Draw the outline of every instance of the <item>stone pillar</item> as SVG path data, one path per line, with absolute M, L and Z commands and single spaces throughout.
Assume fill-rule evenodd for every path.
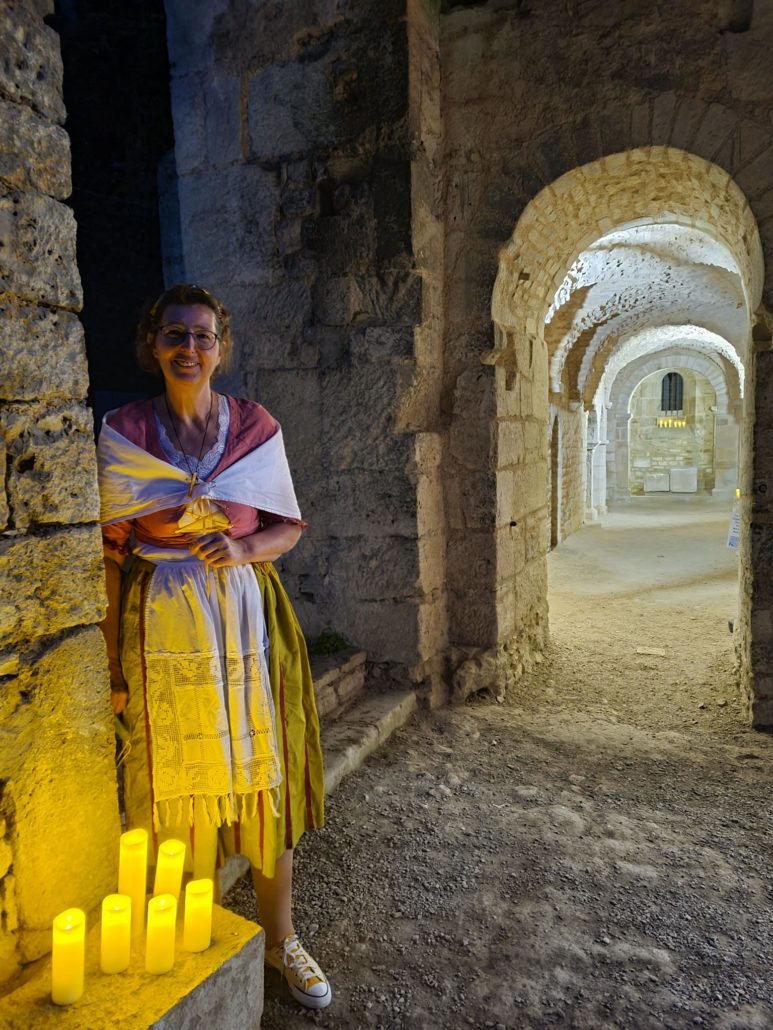
M 740 403 L 730 403 L 727 411 L 717 411 L 715 415 L 715 432 L 714 443 L 715 495 L 733 497 L 738 483 L 738 455 L 739 443 Z
M 773 432 L 773 351 L 769 339 L 750 346 L 750 357 L 747 363 L 747 389 L 745 411 L 748 436 L 744 450 L 746 464 L 742 471 L 742 533 L 739 551 L 741 596 L 738 641 L 741 681 L 746 690 L 754 728 L 773 730 L 773 577 L 769 574 L 773 550 L 773 456 L 764 443 Z
M 606 408 L 594 409 L 587 413 L 586 476 L 586 504 L 585 517 L 587 521 L 595 521 L 601 513 L 606 511 L 606 435 Z
M 615 420 L 614 448 L 607 447 L 607 471 L 608 485 L 613 500 L 626 500 L 630 497 L 629 480 L 629 425 L 631 416 L 629 411 L 617 416 Z
M 76 314 L 83 302 L 75 254 L 76 227 L 71 210 L 62 202 L 71 192 L 69 142 L 65 132 L 58 36 L 45 25 L 36 5 L 5 0 L 0 10 L 4 57 L 0 65 L 0 322 L 3 377 L 0 386 L 0 426 L 5 475 L 0 495 L 0 814 L 0 980 L 49 950 L 52 917 L 70 905 L 91 909 L 115 886 L 119 827 L 105 655 L 97 622 L 105 612 L 92 417 L 85 400 L 88 384 L 82 328 Z
M 595 481 L 594 496 L 596 500 L 596 510 L 599 515 L 606 513 L 607 509 L 606 499 L 607 495 L 607 461 L 606 454 L 608 446 L 608 409 L 604 406 L 600 410 L 599 429 L 599 445 L 594 466 L 594 475 Z

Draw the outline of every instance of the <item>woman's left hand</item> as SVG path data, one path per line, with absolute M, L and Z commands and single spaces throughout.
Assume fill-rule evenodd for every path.
M 218 568 L 243 564 L 247 563 L 250 559 L 241 540 L 233 539 L 224 533 L 217 532 L 197 537 L 189 546 L 189 550 L 197 557 L 211 567 Z

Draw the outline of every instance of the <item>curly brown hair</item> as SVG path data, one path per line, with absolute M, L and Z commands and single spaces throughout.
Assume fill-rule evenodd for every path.
M 230 326 L 230 314 L 223 303 L 206 289 L 198 285 L 178 283 L 171 286 L 151 305 L 147 306 L 138 324 L 135 340 L 138 363 L 143 370 L 155 374 L 160 374 L 160 366 L 152 351 L 153 341 L 166 308 L 173 304 L 184 305 L 200 304 L 208 307 L 214 312 L 220 350 L 220 359 L 217 370 L 224 371 L 228 369 L 232 353 L 232 336 Z

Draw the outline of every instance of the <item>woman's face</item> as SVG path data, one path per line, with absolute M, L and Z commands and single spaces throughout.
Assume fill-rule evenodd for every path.
M 217 334 L 217 323 L 214 311 L 206 305 L 200 304 L 185 305 L 173 304 L 165 307 L 153 340 L 152 351 L 158 362 L 165 381 L 169 384 L 200 384 L 210 380 L 220 362 L 220 344 L 218 339 L 208 350 L 206 334 Z

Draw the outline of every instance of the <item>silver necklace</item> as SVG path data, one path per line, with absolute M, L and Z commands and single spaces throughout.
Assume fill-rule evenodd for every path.
M 207 418 L 196 463 L 196 470 L 192 469 L 180 439 L 168 401 L 168 397 L 165 391 L 164 399 L 169 420 L 179 447 L 183 459 L 191 477 L 188 492 L 188 497 L 191 497 L 194 489 L 199 480 L 198 474 L 200 467 L 205 443 L 213 409 L 214 393 L 211 393 L 211 399 Z

